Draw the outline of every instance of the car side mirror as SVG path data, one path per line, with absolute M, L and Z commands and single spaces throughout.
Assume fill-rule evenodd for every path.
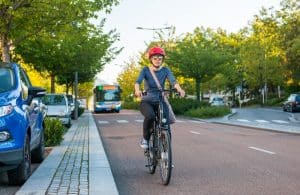
M 44 97 L 42 96 L 46 95 L 46 90 L 44 88 L 38 87 L 29 87 L 28 91 L 29 90 L 28 94 L 29 96 L 38 97 Z
M 26 104 L 29 105 L 30 105 L 33 98 L 38 97 L 42 97 L 46 94 L 46 90 L 44 88 L 38 87 L 34 87 L 32 86 L 28 88 L 28 97 L 26 101 Z

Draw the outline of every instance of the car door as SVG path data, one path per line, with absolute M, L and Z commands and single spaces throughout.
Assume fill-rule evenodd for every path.
M 39 142 L 39 139 L 41 131 L 42 126 L 41 125 L 41 115 L 39 107 L 39 103 L 35 100 L 31 101 L 30 105 L 24 105 L 25 107 L 25 111 L 28 117 L 31 130 L 31 145 L 33 149 Z M 32 86 L 30 81 L 26 73 L 23 69 L 20 68 L 20 77 L 21 81 L 22 93 L 23 102 L 27 102 L 26 101 L 28 97 L 28 89 Z

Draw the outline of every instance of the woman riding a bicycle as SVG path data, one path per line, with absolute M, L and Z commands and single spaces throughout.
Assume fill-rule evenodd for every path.
M 143 128 L 143 138 L 141 142 L 141 147 L 144 149 L 148 149 L 148 145 L 150 137 L 150 131 L 153 127 L 153 123 L 155 119 L 155 111 L 158 106 L 162 92 L 161 90 L 164 90 L 165 81 L 168 79 L 171 85 L 178 91 L 180 96 L 183 97 L 185 96 L 185 92 L 179 85 L 170 69 L 162 66 L 166 55 L 164 50 L 160 47 L 154 47 L 149 49 L 148 54 L 149 60 L 152 66 L 148 67 L 144 67 L 141 71 L 136 81 L 135 86 L 135 95 L 138 97 L 142 97 L 141 105 L 140 106 L 140 110 L 144 117 Z M 150 72 L 153 71 L 156 76 L 159 83 L 162 88 L 163 89 L 159 89 L 154 78 Z M 147 92 L 143 95 L 140 89 L 140 85 L 144 80 L 144 90 Z M 165 110 L 164 113 L 168 114 L 168 110 Z M 168 109 L 167 106 L 164 106 L 164 109 Z M 166 120 L 169 116 L 165 116 Z

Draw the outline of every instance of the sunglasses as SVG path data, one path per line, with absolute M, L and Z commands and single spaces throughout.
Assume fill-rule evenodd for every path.
M 163 60 L 163 56 L 154 56 L 150 59 L 157 60 Z

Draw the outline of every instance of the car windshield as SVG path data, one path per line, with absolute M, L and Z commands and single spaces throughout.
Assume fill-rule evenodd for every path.
M 14 75 L 12 69 L 8 68 L 2 68 L 1 66 L 0 71 L 0 93 L 11 90 L 14 86 Z
M 70 104 L 75 102 L 72 100 L 74 100 L 72 95 L 67 95 L 68 103 Z
M 63 95 L 47 95 L 43 97 L 43 102 L 47 105 L 66 105 L 66 103 L 65 99 Z
M 223 101 L 223 99 L 221 98 L 214 98 L 213 101 Z

